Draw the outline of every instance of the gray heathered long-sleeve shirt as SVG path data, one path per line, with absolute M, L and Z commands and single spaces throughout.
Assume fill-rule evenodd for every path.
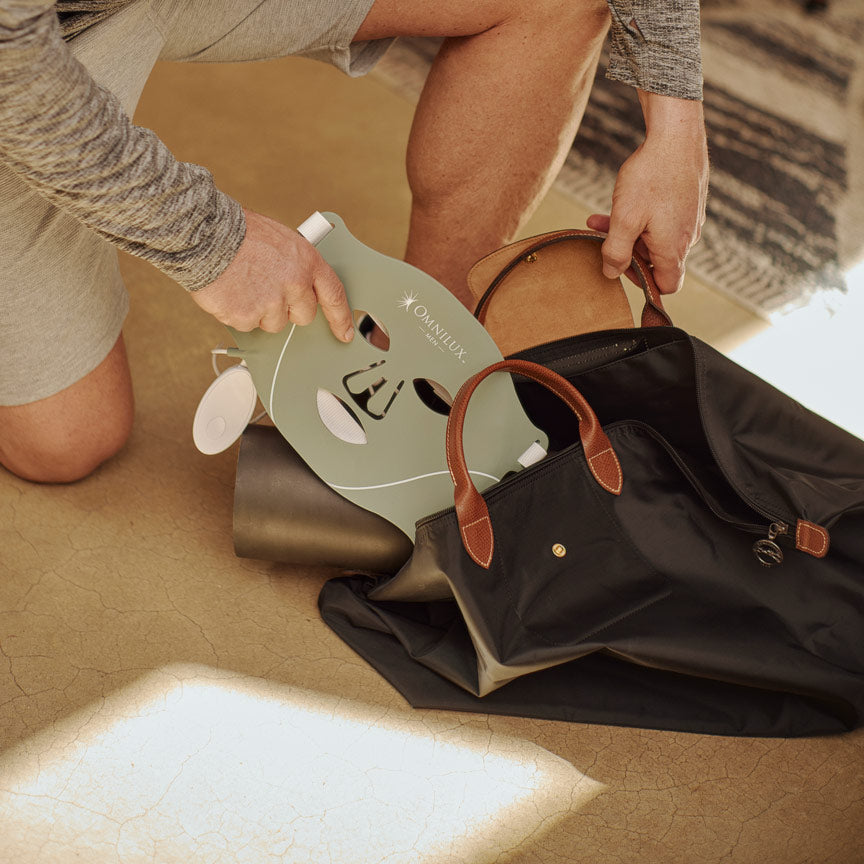
M 191 291 L 211 283 L 232 260 L 246 232 L 242 207 L 215 187 L 211 174 L 200 166 L 178 161 L 152 131 L 133 125 L 113 94 L 98 86 L 71 53 L 64 41 L 114 12 L 132 0 L 0 0 L 0 160 L 41 194 L 122 249 L 149 261 Z M 607 0 L 612 12 L 611 55 L 608 76 L 648 91 L 688 99 L 701 99 L 701 71 L 698 0 Z

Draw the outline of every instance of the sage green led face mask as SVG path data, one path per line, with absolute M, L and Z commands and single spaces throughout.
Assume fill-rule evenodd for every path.
M 502 358 L 491 337 L 463 305 L 435 280 L 410 265 L 371 250 L 353 237 L 339 217 L 329 212 L 323 216 L 334 226 L 316 246 L 344 283 L 356 323 L 356 334 L 350 345 L 337 341 L 320 311 L 310 326 L 290 325 L 278 334 L 232 331 L 263 405 L 280 431 L 317 475 L 343 496 L 395 523 L 412 539 L 416 520 L 453 504 L 453 489 L 446 463 L 444 443 L 448 403 L 469 376 Z M 494 375 L 482 383 L 472 401 L 465 428 L 465 449 L 473 480 L 482 490 L 519 466 L 517 460 L 535 441 L 546 447 L 546 436 L 527 419 L 508 375 Z

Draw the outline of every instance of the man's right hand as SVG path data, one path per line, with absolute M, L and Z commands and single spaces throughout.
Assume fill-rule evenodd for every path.
M 342 283 L 317 250 L 297 232 L 273 220 L 245 209 L 246 235 L 234 259 L 216 280 L 190 295 L 200 307 L 223 323 L 240 331 L 249 331 L 258 327 L 269 332 L 279 332 L 290 323 L 306 325 L 313 321 L 319 303 L 334 335 L 341 341 L 350 342 L 354 334 L 353 320 Z
M 640 253 L 652 265 L 654 278 L 661 294 L 675 293 L 683 284 L 686 258 L 690 249 L 698 240 L 705 221 L 709 165 L 702 103 L 697 101 L 665 96 L 639 90 L 639 97 L 645 117 L 646 139 L 620 168 L 613 193 L 611 214 L 592 214 L 587 221 L 588 227 L 609 234 L 602 246 L 603 268 L 606 277 L 616 278 L 628 270 L 634 251 Z

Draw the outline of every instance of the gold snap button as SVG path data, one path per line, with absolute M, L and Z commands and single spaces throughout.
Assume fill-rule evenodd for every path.
M 523 259 L 527 263 L 535 263 L 537 260 L 537 255 L 534 253 L 530 253 Z
M 555 543 L 552 548 L 553 553 L 556 557 L 563 558 L 566 554 L 566 547 L 560 543 Z

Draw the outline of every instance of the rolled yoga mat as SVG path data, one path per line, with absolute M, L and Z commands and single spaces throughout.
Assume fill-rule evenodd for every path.
M 254 424 L 243 432 L 239 450 L 234 499 L 234 545 L 237 556 L 296 564 L 329 566 L 348 569 L 354 572 L 395 573 L 411 554 L 413 544 L 401 530 L 381 516 L 364 509 L 335 492 L 311 470 L 275 427 Z

